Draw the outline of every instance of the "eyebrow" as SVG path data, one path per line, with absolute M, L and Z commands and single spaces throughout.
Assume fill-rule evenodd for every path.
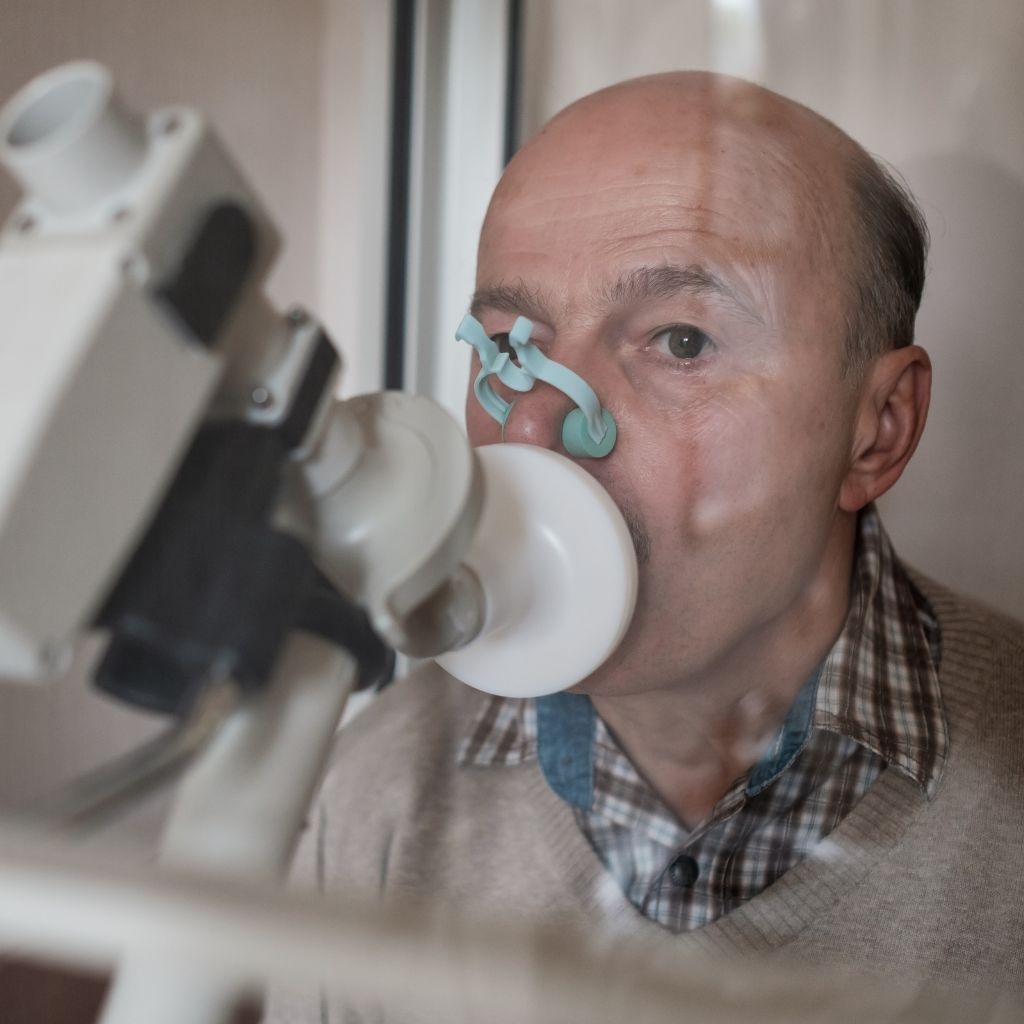
M 539 293 L 528 288 L 522 281 L 511 284 L 504 284 L 478 289 L 473 295 L 470 306 L 470 313 L 477 318 L 485 310 L 521 315 L 536 321 L 547 321 L 551 320 L 550 311 Z
M 603 297 L 610 307 L 634 306 L 653 299 L 669 298 L 679 293 L 687 293 L 700 297 L 711 295 L 722 299 L 730 305 L 741 315 L 762 324 L 764 320 L 739 293 L 735 288 L 707 267 L 700 264 L 691 264 L 684 266 L 667 264 L 663 265 L 640 267 L 624 275 L 603 292 Z
M 764 320 L 739 293 L 720 276 L 702 264 L 677 265 L 665 264 L 637 268 L 628 272 L 600 293 L 601 301 L 610 308 L 632 306 L 682 293 L 703 297 L 709 295 L 720 297 L 744 317 L 764 325 Z M 550 310 L 541 294 L 520 282 L 501 284 L 476 290 L 469 310 L 475 317 L 485 310 L 522 315 L 536 321 L 551 322 Z

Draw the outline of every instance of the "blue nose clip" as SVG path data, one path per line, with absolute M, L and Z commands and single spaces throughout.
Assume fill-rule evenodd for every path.
M 459 324 L 454 337 L 470 344 L 477 352 L 482 367 L 474 382 L 474 393 L 482 408 L 504 428 L 512 407 L 495 392 L 489 380 L 493 374 L 508 388 L 521 393 L 529 391 L 537 380 L 547 383 L 568 396 L 576 406 L 566 416 L 562 425 L 562 442 L 568 453 L 575 457 L 603 458 L 611 452 L 617 440 L 617 428 L 611 413 L 602 407 L 596 393 L 579 375 L 544 355 L 530 340 L 533 324 L 525 317 L 518 317 L 508 335 L 519 365 L 512 362 L 509 352 L 503 352 L 474 317 L 468 313 Z

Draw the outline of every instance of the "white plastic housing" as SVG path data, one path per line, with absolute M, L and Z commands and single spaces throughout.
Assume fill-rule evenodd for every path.
M 30 677 L 53 669 L 53 656 L 92 609 L 134 543 L 198 419 L 218 376 L 218 361 L 211 355 L 183 345 L 166 323 L 154 317 L 140 291 L 126 282 L 118 267 L 118 246 L 92 244 L 81 247 L 55 247 L 46 252 L 0 248 L 0 483 L 0 676 Z
M 637 594 L 637 561 L 628 529 L 612 498 L 595 479 L 568 458 L 531 445 L 501 444 L 475 449 L 484 477 L 484 508 L 465 563 L 476 573 L 486 595 L 487 613 L 481 634 L 466 646 L 435 659 L 446 671 L 474 688 L 502 696 L 531 697 L 562 691 L 582 681 L 603 663 L 620 642 L 632 618 Z
M 0 237 L 0 677 L 39 677 L 53 669 L 56 653 L 91 616 L 141 534 L 196 428 L 230 375 L 252 374 L 271 346 L 255 344 L 276 329 L 258 288 L 277 247 L 277 235 L 247 185 L 224 154 L 196 112 L 180 109 L 160 111 L 144 119 L 125 112 L 114 96 L 108 72 L 98 64 L 80 62 L 53 70 L 29 84 L 0 111 L 0 161 L 28 189 Z M 243 206 L 256 224 L 257 256 L 247 293 L 212 351 L 195 344 L 156 302 L 151 288 L 170 273 L 212 203 L 228 200 Z M 230 357 L 248 345 L 247 360 Z

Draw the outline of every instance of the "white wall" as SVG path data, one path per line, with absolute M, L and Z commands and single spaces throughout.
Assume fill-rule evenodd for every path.
M 919 323 L 919 340 L 931 353 L 935 370 L 933 411 L 921 448 L 903 480 L 882 504 L 886 522 L 905 558 L 939 578 L 1024 618 L 1024 546 L 1020 524 L 1024 492 L 1024 415 L 1019 394 L 1024 381 L 1024 347 L 1019 339 L 1024 316 L 1024 80 L 1024 4 L 1011 0 L 669 0 L 527 0 L 523 114 L 526 133 L 578 96 L 630 76 L 683 68 L 710 68 L 751 78 L 813 107 L 902 171 L 923 206 L 934 238 L 929 279 Z
M 127 101 L 139 111 L 174 103 L 194 105 L 206 113 L 262 197 L 286 238 L 283 252 L 269 282 L 270 297 L 281 306 L 299 302 L 320 313 L 346 355 L 348 392 L 379 387 L 384 221 L 389 104 L 390 3 L 373 0 L 123 0 L 5 0 L 0 9 L 0 103 L 32 76 L 65 60 L 91 56 L 109 64 Z M 132 745 L 165 723 L 123 708 L 92 693 L 83 679 L 96 645 L 86 646 L 71 676 L 48 687 L 23 688 L 0 683 L 0 806 L 23 800 Z M 0 217 L 6 214 L 17 197 L 13 183 L 0 173 Z M 141 818 L 136 833 L 147 835 L 154 816 Z

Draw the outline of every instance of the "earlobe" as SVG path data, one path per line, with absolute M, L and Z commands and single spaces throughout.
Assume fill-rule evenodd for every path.
M 917 446 L 926 422 L 931 390 L 931 364 L 927 353 L 917 345 L 888 351 L 877 357 L 868 371 L 862 386 L 855 429 L 851 463 L 840 492 L 840 507 L 843 511 L 856 512 L 885 493 L 899 478 Z

